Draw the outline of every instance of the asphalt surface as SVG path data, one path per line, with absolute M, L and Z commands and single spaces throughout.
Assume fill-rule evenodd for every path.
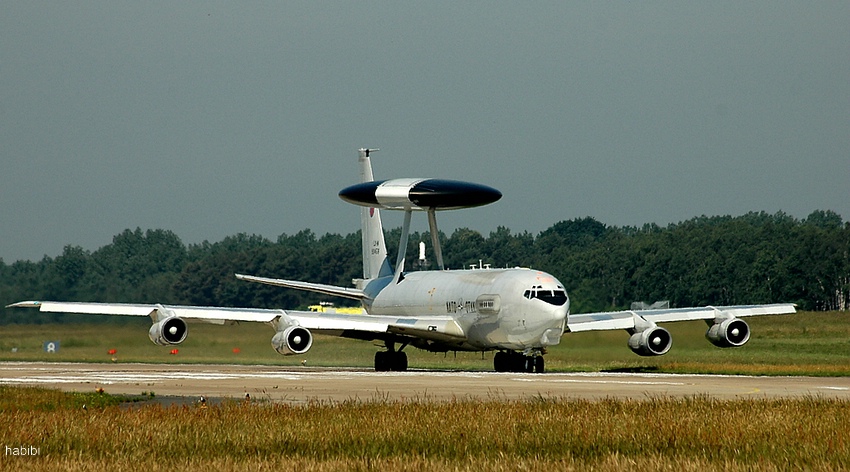
M 183 403 L 204 397 L 212 399 L 232 398 L 241 399 L 248 395 L 253 399 L 301 404 L 313 401 L 447 401 L 457 399 L 501 400 L 524 399 L 535 397 L 578 399 L 646 399 L 656 397 L 706 396 L 719 399 L 801 397 L 809 396 L 850 399 L 850 378 L 818 377 L 763 377 L 629 373 L 556 373 L 536 374 L 479 372 L 412 371 L 388 373 L 339 368 L 301 368 L 266 366 L 222 365 L 128 364 L 25 363 L 0 363 L 0 384 L 39 386 L 72 391 L 91 391 L 102 388 L 108 393 L 136 395 L 153 391 L 162 402 Z

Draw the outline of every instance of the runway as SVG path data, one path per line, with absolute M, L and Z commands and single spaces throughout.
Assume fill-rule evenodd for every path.
M 102 387 L 107 393 L 136 395 L 153 391 L 158 398 L 244 398 L 247 393 L 254 399 L 300 404 L 315 401 L 444 401 L 466 399 L 491 400 L 511 400 L 537 397 L 575 399 L 644 399 L 656 397 L 680 397 L 701 395 L 722 399 L 800 397 L 809 396 L 850 399 L 850 378 L 818 377 L 766 377 L 624 373 L 565 373 L 527 374 L 483 372 L 408 371 L 391 373 L 339 368 L 301 368 L 266 366 L 219 365 L 130 364 L 21 363 L 0 363 L 0 384 L 38 386 L 74 391 L 91 391 Z

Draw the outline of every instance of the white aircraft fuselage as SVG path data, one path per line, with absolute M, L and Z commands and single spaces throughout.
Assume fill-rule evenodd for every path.
M 408 272 L 396 284 L 393 277 L 384 277 L 370 281 L 363 291 L 371 297 L 363 302 L 370 315 L 409 317 L 430 317 L 442 315 L 453 318 L 467 338 L 463 348 L 471 350 L 501 349 L 518 350 L 539 349 L 558 344 L 566 325 L 569 312 L 569 300 L 562 284 L 554 277 L 544 272 L 529 269 L 514 268 L 510 269 L 482 269 Z

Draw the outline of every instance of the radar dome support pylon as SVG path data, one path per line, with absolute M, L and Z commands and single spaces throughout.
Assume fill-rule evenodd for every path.
M 435 255 L 437 266 L 439 270 L 445 270 L 437 225 L 436 218 L 436 210 L 432 208 L 427 211 L 429 227 L 432 245 Z

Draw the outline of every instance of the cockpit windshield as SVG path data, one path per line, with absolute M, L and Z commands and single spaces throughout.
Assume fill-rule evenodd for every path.
M 523 296 L 527 299 L 538 299 L 546 303 L 557 306 L 562 306 L 567 302 L 568 298 L 564 289 L 559 286 L 556 290 L 545 289 L 541 286 L 536 286 L 531 289 L 525 291 Z

